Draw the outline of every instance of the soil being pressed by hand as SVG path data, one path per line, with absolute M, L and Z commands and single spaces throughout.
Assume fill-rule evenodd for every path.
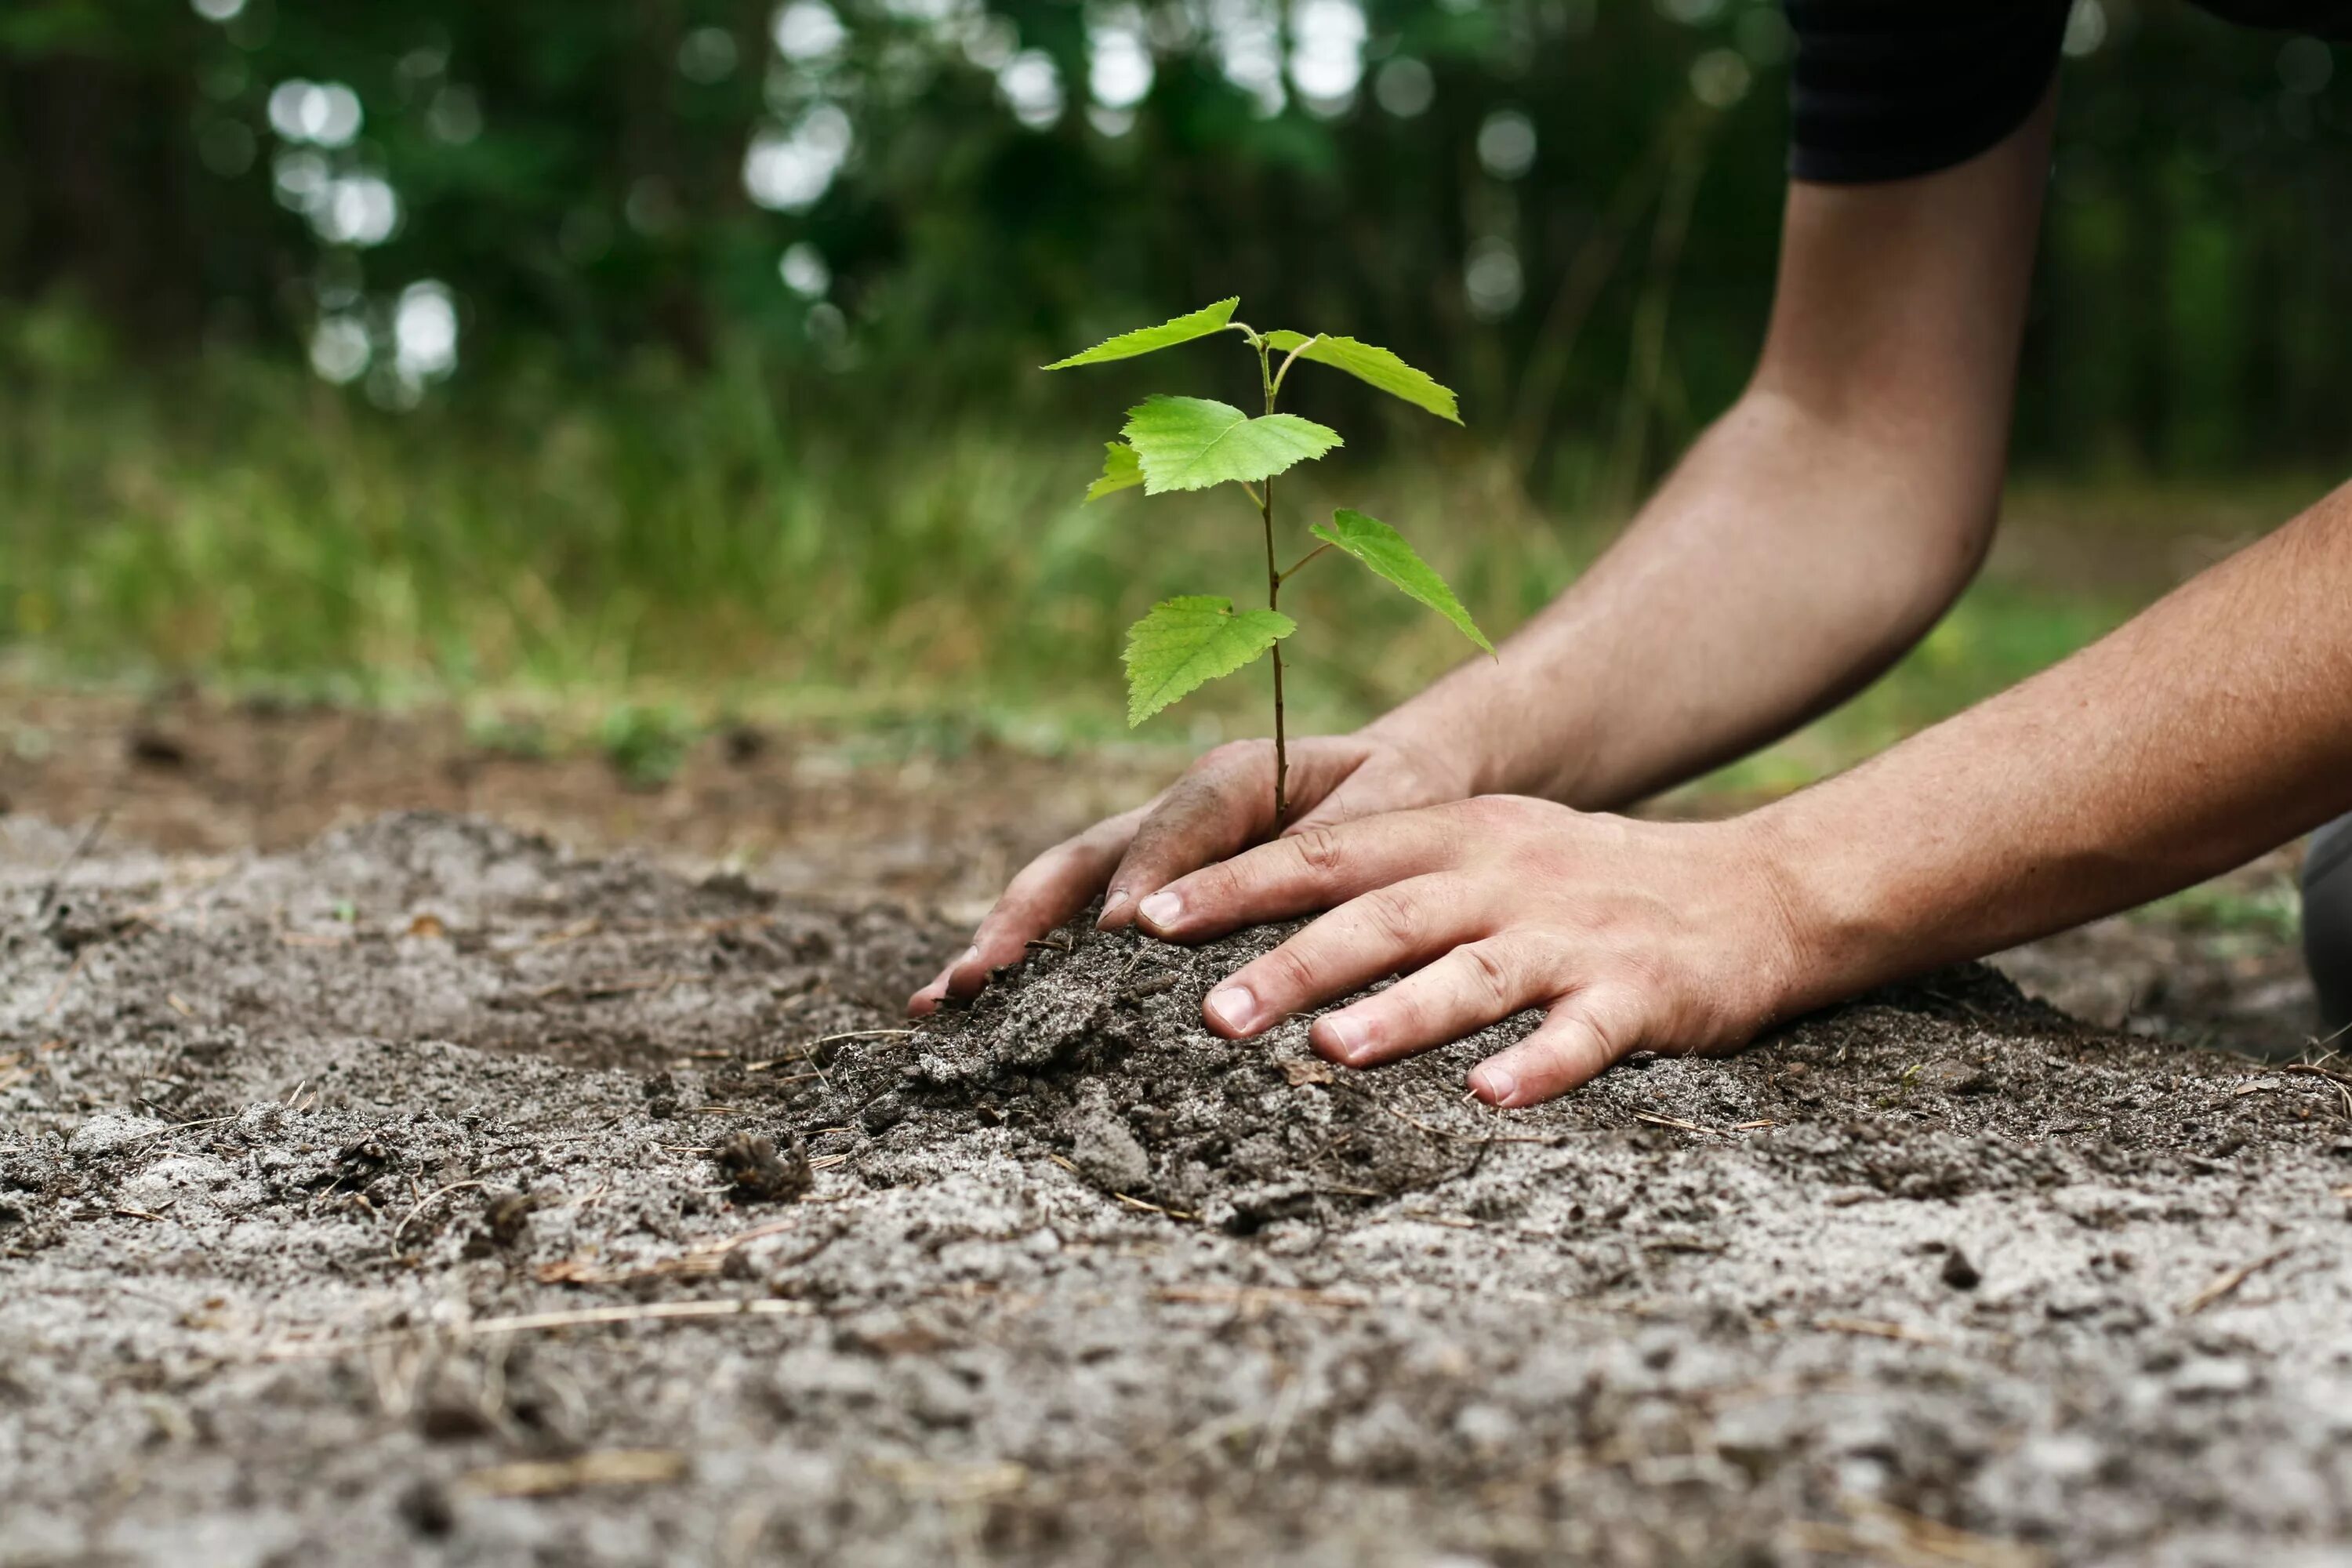
M 0 1563 L 2343 1563 L 2352 1549 L 2352 1088 L 2339 1058 L 2271 1064 L 2081 1026 L 1972 966 L 1812 1016 L 1724 1061 L 1637 1058 L 1561 1101 L 1506 1116 L 1463 1100 L 1463 1073 L 1533 1018 L 1382 1069 L 1334 1069 L 1306 1050 L 1304 1018 L 1241 1044 L 1202 1028 L 1201 996 L 1283 927 L 1189 950 L 1073 925 L 964 1009 L 909 1029 L 898 1005 L 962 939 L 944 921 L 589 856 L 470 817 L 408 813 L 343 827 L 291 848 L 197 861 L 109 845 L 24 816 L 0 817 Z

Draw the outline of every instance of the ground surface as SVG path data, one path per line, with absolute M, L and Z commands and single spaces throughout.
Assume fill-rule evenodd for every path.
M 1460 1102 L 1460 1074 L 1488 1038 L 1370 1074 L 1329 1073 L 1304 1053 L 1302 1023 L 1237 1047 L 1196 1026 L 1201 994 L 1269 932 L 1195 953 L 1124 937 L 1044 951 L 972 1010 L 907 1035 L 896 1002 L 959 937 L 935 915 L 1093 802 L 1020 795 L 1024 761 L 917 779 L 716 754 L 649 795 L 550 763 L 663 855 L 583 854 L 476 817 L 369 814 L 337 746 L 274 715 L 318 752 L 263 810 L 229 725 L 48 725 L 54 747 L 0 776 L 16 809 L 0 818 L 0 1563 L 1114 1561 L 2336 1563 L 2352 1556 L 2352 1095 L 2327 1071 L 2294 1070 L 2284 939 L 2257 918 L 2275 867 L 2168 922 L 2118 923 L 2013 957 L 2040 987 L 2115 1008 L 2127 1034 L 2078 1024 L 1969 969 L 1807 1021 L 1729 1062 L 1637 1061 L 1557 1105 L 1501 1119 Z M 993 847 L 926 884 L 887 840 L 962 827 Z M 445 760 L 410 737 L 385 751 L 425 782 Z M 2183 1030 L 2272 1053 L 2271 1064 L 2183 1044 Z M 470 804 L 528 819 L 549 793 Z M 710 805 L 721 785 L 773 813 Z

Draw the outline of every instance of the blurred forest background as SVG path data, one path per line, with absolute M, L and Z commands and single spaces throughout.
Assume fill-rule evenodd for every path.
M 1771 0 L 12 0 L 0 13 L 0 649 L 43 679 L 191 676 L 371 700 L 635 701 L 699 720 L 722 711 L 940 717 L 1045 741 L 1116 731 L 1119 632 L 1155 596 L 1249 582 L 1249 520 L 1184 498 L 1078 502 L 1124 407 L 1144 389 L 1238 397 L 1255 370 L 1220 342 L 1082 377 L 1034 374 L 1059 353 L 1233 293 L 1254 324 L 1340 331 L 1391 346 L 1462 392 L 1465 433 L 1325 375 L 1293 400 L 1350 437 L 1310 483 L 1395 521 L 1450 573 L 1490 628 L 1512 626 L 1574 574 L 1695 432 L 1738 393 L 1762 332 L 1782 200 L 1788 31 Z M 2343 477 L 2352 350 L 2352 87 L 2340 45 L 2229 27 L 2175 0 L 2078 0 L 2067 37 L 2063 121 L 2016 433 L 2022 543 L 1897 675 L 1780 765 L 1801 774 L 2077 647 L 2193 565 Z M 1452 659 L 1451 631 L 1335 573 L 1308 585 L 1299 689 L 1314 720 L 1340 723 L 1392 699 Z M 1254 686 L 1171 738 L 1254 722 Z

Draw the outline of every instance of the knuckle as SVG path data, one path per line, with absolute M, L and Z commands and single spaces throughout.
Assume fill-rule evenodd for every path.
M 1588 994 L 1574 1015 L 1599 1051 L 1603 1061 L 1613 1062 L 1638 1047 L 1643 1032 L 1638 1009 L 1621 992 L 1603 988 Z
M 1268 747 L 1268 742 L 1253 740 L 1238 740 L 1223 743 L 1204 753 L 1189 770 L 1189 776 L 1202 777 L 1254 769 L 1257 765 L 1259 752 Z
M 1495 942 L 1477 942 L 1457 949 L 1463 962 L 1464 977 L 1467 984 L 1483 1003 L 1498 1009 L 1509 1007 L 1515 1000 L 1516 985 L 1511 968 Z
M 1286 996 L 1309 993 L 1317 981 L 1316 965 L 1310 957 L 1301 952 L 1293 944 L 1286 944 L 1276 949 L 1262 961 L 1275 994 Z
M 1412 899 L 1391 887 L 1375 889 L 1358 900 L 1358 919 L 1369 935 L 1393 946 L 1410 945 L 1416 938 L 1420 924 Z
M 1285 840 L 1304 868 L 1321 875 L 1332 875 L 1341 868 L 1345 858 L 1341 837 L 1335 828 L 1327 825 L 1315 826 L 1295 834 Z

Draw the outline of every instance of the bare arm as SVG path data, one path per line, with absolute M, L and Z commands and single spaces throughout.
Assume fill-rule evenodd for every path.
M 2105 640 L 2032 680 L 1906 742 L 1857 770 L 1737 820 L 1709 824 L 1638 823 L 1521 796 L 1489 796 L 1356 821 L 1261 847 L 1179 879 L 1144 902 L 1139 918 L 1157 935 L 1192 941 L 1251 921 L 1325 908 L 1331 911 L 1220 985 L 1203 1003 L 1210 1025 L 1244 1037 L 1388 973 L 1405 979 L 1317 1021 L 1308 1037 L 1326 1057 L 1368 1066 L 1454 1038 L 1527 1006 L 1548 1013 L 1534 1034 L 1473 1069 L 1469 1085 L 1492 1104 L 1525 1105 L 1577 1086 L 1631 1052 L 1734 1049 L 1769 1023 L 1892 978 L 2002 947 L 2188 885 L 2352 806 L 2352 491 L 2345 486 L 2265 542 L 2203 574 Z
M 1994 951 L 2170 892 L 2239 864 L 2352 807 L 2352 485 L 2346 485 L 2268 538 L 2204 573 L 2091 648 L 1851 772 L 1757 814 L 1759 826 L 1772 837 L 1800 942 L 1798 973 L 1780 1010 L 1800 1009 L 1900 974 Z
M 1992 533 L 2047 152 L 2049 104 L 1985 156 L 1930 178 L 1853 187 L 1795 184 L 1788 201 L 1780 284 L 1767 341 L 1749 390 L 1700 440 L 1613 550 L 1507 645 L 1500 661 L 1469 664 L 1370 727 L 1459 755 L 1469 763 L 1469 793 L 1522 793 L 1590 808 L 1632 802 L 1776 738 L 1857 690 L 1926 633 L 1975 572 Z
M 2050 130 L 2050 104 L 1989 153 L 1954 169 L 1915 180 L 1861 187 L 1791 186 L 1774 311 L 1750 389 L 1700 440 L 1614 548 L 1565 595 L 1505 645 L 1498 661 L 1475 660 L 1358 733 L 1292 744 L 1294 822 L 1270 821 L 1271 745 L 1243 742 L 1211 752 L 1160 798 L 1051 849 L 1016 877 L 961 956 L 911 1001 L 916 1013 L 979 989 L 990 968 L 1019 959 L 1025 943 L 1105 894 L 1104 924 L 1125 924 L 1140 899 L 1282 828 L 1294 833 L 1376 814 L 1498 792 L 1533 795 L 1589 809 L 1619 805 L 1686 778 L 1788 731 L 1868 682 L 1934 623 L 1979 563 L 1993 524 Z

